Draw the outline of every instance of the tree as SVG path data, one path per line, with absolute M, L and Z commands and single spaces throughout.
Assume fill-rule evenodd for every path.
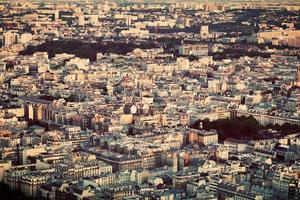
M 199 120 L 198 120 L 194 123 L 192 127 L 198 129 L 201 121 L 203 125 L 203 129 L 208 131 L 209 130 L 214 129 L 218 131 L 219 137 L 221 141 L 230 138 L 240 139 L 245 138 L 257 138 L 257 132 L 260 128 L 260 126 L 257 120 L 251 116 L 249 117 L 243 116 L 232 119 L 221 119 L 214 121 L 210 122 L 209 119 Z

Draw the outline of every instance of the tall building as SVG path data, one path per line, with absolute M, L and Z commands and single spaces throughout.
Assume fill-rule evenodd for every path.
M 93 25 L 98 25 L 99 23 L 98 15 L 90 15 L 90 23 Z
M 34 122 L 38 122 L 38 121 L 42 120 L 43 116 L 43 111 L 44 109 L 42 104 L 34 104 L 33 107 L 33 120 Z
M 82 14 L 83 15 L 79 15 L 78 18 L 78 25 L 80 26 L 84 26 L 85 24 L 85 16 Z
M 10 31 L 9 31 L 3 34 L 3 36 L 2 43 L 3 41 L 3 46 L 7 46 L 15 44 L 19 43 L 18 42 L 18 34 L 14 32 Z
M 126 24 L 127 26 L 131 26 L 132 24 L 132 17 L 130 16 L 126 16 Z
M 202 26 L 201 25 L 200 32 L 200 37 L 203 39 L 207 38 L 209 34 L 209 27 L 206 25 Z
M 23 44 L 25 44 L 32 40 L 33 36 L 32 34 L 28 33 L 23 33 L 25 34 L 21 34 L 20 39 L 20 41 L 19 42 Z
M 0 62 L 0 71 L 5 71 L 6 69 L 6 63 L 4 62 Z
M 295 83 L 293 84 L 300 87 L 300 66 L 298 66 L 295 78 Z

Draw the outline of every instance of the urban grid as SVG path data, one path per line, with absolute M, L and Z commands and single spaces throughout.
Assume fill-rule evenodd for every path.
M 300 0 L 218 0 L 4 0 L 0 1 L 0 198 L 11 200 L 242 200 L 300 200 Z

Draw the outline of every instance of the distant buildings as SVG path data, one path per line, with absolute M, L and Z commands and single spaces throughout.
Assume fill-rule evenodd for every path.
M 274 45 L 284 45 L 294 47 L 300 47 L 299 39 L 300 37 L 300 31 L 298 30 L 274 30 L 276 31 L 260 32 L 257 35 L 257 39 L 258 43 L 270 43 Z
M 182 55 L 189 56 L 187 55 L 202 56 L 207 56 L 209 52 L 209 46 L 206 44 L 183 44 L 183 45 L 179 47 L 179 54 Z

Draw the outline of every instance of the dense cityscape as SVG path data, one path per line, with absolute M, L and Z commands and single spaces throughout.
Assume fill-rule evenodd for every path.
M 175 0 L 163 1 L 125 0 L 121 1 L 83 0 L 58 0 L 44 1 L 20 0 L 0 1 L 0 193 L 4 199 L 85 200 L 172 200 L 176 199 L 199 200 L 300 200 L 300 1 L 183 1 Z

